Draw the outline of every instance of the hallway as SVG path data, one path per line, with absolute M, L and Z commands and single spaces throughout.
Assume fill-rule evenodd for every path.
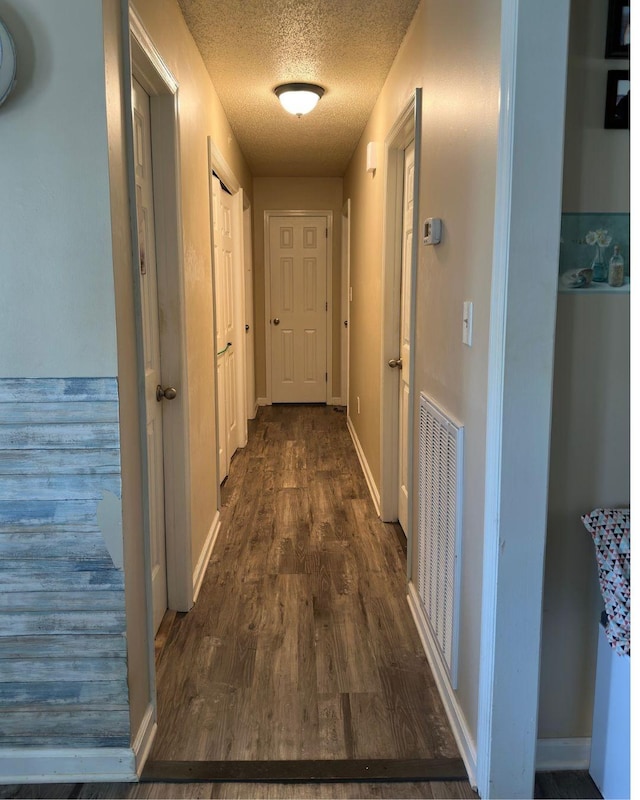
M 250 423 L 249 445 L 236 454 L 223 490 L 222 526 L 197 604 L 188 615 L 167 615 L 158 635 L 166 638 L 157 662 L 159 731 L 149 760 L 237 760 L 418 758 L 459 759 L 459 754 L 405 598 L 406 558 L 401 544 L 402 530 L 377 519 L 343 414 L 334 406 L 273 406 L 260 408 L 257 419 Z

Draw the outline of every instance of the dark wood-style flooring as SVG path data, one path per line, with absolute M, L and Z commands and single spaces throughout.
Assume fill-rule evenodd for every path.
M 159 729 L 150 760 L 223 760 L 459 758 L 458 752 L 406 601 L 406 558 L 399 528 L 380 522 L 376 515 L 341 411 L 321 406 L 275 406 L 262 409 L 250 427 L 249 445 L 235 455 L 223 493 L 222 526 L 196 607 L 188 615 L 168 613 L 156 640 Z M 0 798 L 320 798 L 477 798 L 467 780 L 448 781 L 305 784 L 225 783 L 71 784 L 0 787 Z M 538 777 L 536 797 L 597 798 L 583 774 L 556 773 Z
M 222 526 L 197 604 L 189 614 L 172 616 L 157 665 L 159 731 L 149 760 L 409 759 L 413 758 L 458 759 L 459 754 L 406 600 L 406 559 L 396 527 L 378 520 L 347 428 L 345 414 L 326 406 L 275 406 L 262 408 L 251 426 L 248 446 L 236 453 L 223 492 Z

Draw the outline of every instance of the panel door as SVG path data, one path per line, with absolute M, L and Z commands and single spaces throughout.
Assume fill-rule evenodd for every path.
M 414 177 L 415 157 L 414 142 L 405 149 L 404 162 L 403 214 L 402 237 L 400 332 L 400 354 L 402 361 L 399 384 L 399 455 L 398 472 L 399 476 L 398 519 L 406 534 L 408 524 L 408 478 L 410 466 L 408 459 L 408 446 L 409 438 L 408 421 L 409 417 L 410 349 L 411 274 L 411 256 L 413 237 Z
M 145 396 L 147 422 L 146 437 L 148 464 L 148 487 L 151 545 L 151 565 L 154 627 L 156 632 L 167 608 L 166 548 L 165 528 L 162 414 L 162 402 L 156 401 L 156 387 L 162 384 L 160 350 L 157 280 L 156 268 L 152 169 L 151 152 L 150 100 L 141 85 L 133 80 L 134 157 L 135 161 L 136 206 L 139 246 L 141 301 L 143 336 Z
M 313 216 L 269 217 L 269 235 L 271 332 L 271 349 L 270 358 L 272 403 L 326 402 L 327 372 L 326 336 L 327 330 L 327 222 L 325 217 Z

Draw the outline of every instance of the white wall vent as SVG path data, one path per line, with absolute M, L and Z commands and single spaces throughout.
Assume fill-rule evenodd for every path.
M 418 519 L 418 592 L 435 645 L 454 689 L 457 684 L 460 575 L 463 429 L 421 393 L 419 421 L 418 487 L 419 498 Z

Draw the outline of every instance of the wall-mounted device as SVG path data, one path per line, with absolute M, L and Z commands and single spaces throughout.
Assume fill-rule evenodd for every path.
M 366 150 L 366 170 L 371 173 L 375 173 L 377 166 L 377 147 L 375 142 L 368 142 Z
M 16 80 L 16 52 L 14 43 L 11 35 L 2 20 L 0 20 L 0 105 L 4 103 L 15 86 Z
M 423 236 L 423 244 L 428 245 L 432 245 L 439 244 L 441 240 L 442 220 L 439 218 L 428 218 L 424 221 Z

